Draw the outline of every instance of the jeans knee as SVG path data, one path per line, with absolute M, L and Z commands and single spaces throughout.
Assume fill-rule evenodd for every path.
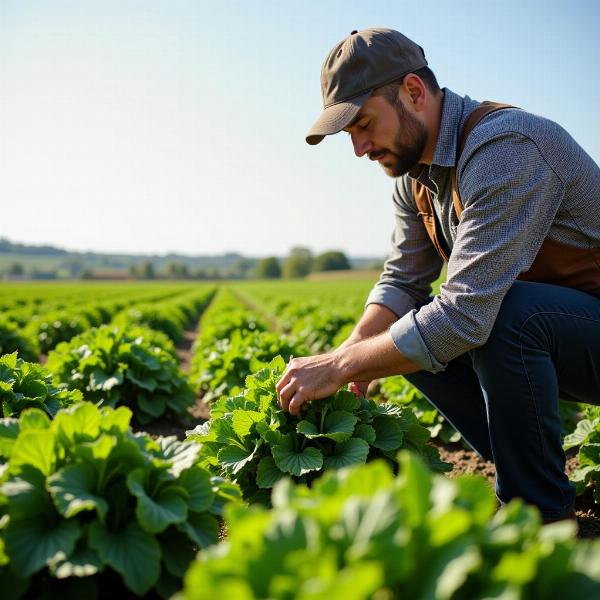
M 503 300 L 491 331 L 485 343 L 470 352 L 472 359 L 478 362 L 489 360 L 495 361 L 504 353 L 514 352 L 520 345 L 519 338 L 522 332 L 523 326 L 535 312 L 535 305 L 531 301 L 531 286 L 536 284 L 516 281 L 508 291 Z

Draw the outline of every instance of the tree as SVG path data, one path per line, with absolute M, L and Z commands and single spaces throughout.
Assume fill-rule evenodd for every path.
M 238 275 L 243 278 L 247 278 L 252 270 L 256 269 L 257 265 L 257 260 L 250 258 L 242 257 L 233 265 L 232 274 L 234 275 Z
M 155 271 L 154 264 L 150 261 L 145 261 L 141 266 L 141 277 L 144 279 L 155 279 Z
M 352 268 L 349 261 L 344 253 L 340 251 L 329 251 L 319 255 L 315 258 L 313 270 L 316 271 L 325 271 L 348 270 Z
M 173 279 L 188 279 L 190 275 L 188 267 L 185 263 L 181 262 L 172 261 L 167 264 L 166 269 L 166 277 Z
M 281 268 L 279 262 L 277 258 L 273 256 L 261 259 L 257 264 L 255 272 L 257 277 L 260 278 L 273 279 L 281 277 Z
M 20 263 L 15 262 L 11 264 L 8 270 L 8 274 L 11 276 L 23 276 L 25 272 L 23 265 Z
M 313 259 L 311 251 L 307 248 L 301 247 L 296 247 L 291 249 L 290 253 L 283 265 L 283 276 L 286 278 L 299 278 L 304 277 L 310 273 L 312 267 Z

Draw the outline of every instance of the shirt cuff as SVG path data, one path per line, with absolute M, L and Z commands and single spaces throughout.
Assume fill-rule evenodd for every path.
M 365 304 L 365 308 L 370 304 L 379 304 L 384 306 L 396 314 L 399 318 L 415 307 L 416 303 L 414 299 L 405 292 L 394 286 L 390 285 L 380 285 L 375 286 L 370 293 Z
M 446 364 L 440 363 L 429 350 L 418 328 L 415 317 L 417 311 L 413 309 L 393 324 L 390 328 L 390 333 L 395 346 L 400 353 L 414 362 L 420 365 L 424 370 L 435 373 L 445 370 Z

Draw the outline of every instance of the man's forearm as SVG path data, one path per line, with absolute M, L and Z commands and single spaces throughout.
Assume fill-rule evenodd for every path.
M 391 335 L 387 330 L 379 334 L 338 349 L 334 352 L 338 366 L 343 374 L 344 381 L 367 381 L 392 375 L 413 373 L 423 368 L 400 353 L 394 344 Z
M 337 348 L 341 350 L 360 341 L 370 338 L 390 329 L 388 328 L 399 318 L 396 314 L 385 306 L 378 304 L 369 304 L 357 324 L 350 336 Z

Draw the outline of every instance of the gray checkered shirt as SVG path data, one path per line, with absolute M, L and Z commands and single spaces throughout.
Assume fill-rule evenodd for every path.
M 442 117 L 432 164 L 419 175 L 419 180 L 431 190 L 435 212 L 445 241 L 451 252 L 446 280 L 435 299 L 418 309 L 429 297 L 432 282 L 439 276 L 442 264 L 421 222 L 412 194 L 411 178 L 407 175 L 397 178 L 393 196 L 395 226 L 392 236 L 392 250 L 379 280 L 369 295 L 367 303 L 383 304 L 400 317 L 390 329 L 395 344 L 400 352 L 433 373 L 443 370 L 448 361 L 486 342 L 489 336 L 504 296 L 519 274 L 530 267 L 546 237 L 568 245 L 582 248 L 600 246 L 600 168 L 562 127 L 549 120 L 518 109 L 501 110 L 485 117 L 470 133 L 457 167 L 458 184 L 464 208 L 459 224 L 451 199 L 450 167 L 455 165 L 458 134 L 468 115 L 480 103 L 444 88 Z

